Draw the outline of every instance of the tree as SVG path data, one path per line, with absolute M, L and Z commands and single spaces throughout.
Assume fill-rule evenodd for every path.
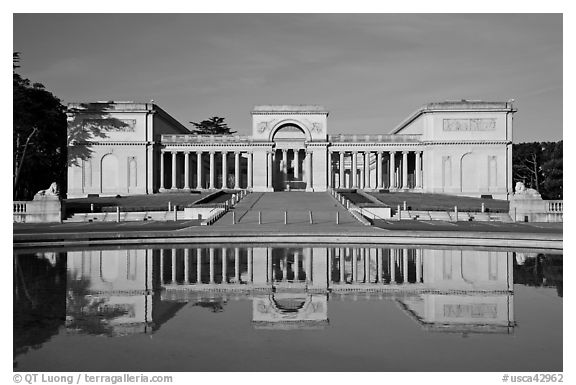
M 68 110 L 69 117 L 68 120 L 67 144 L 68 154 L 68 166 L 81 166 L 82 161 L 91 160 L 93 152 L 92 147 L 93 143 L 99 139 L 108 138 L 108 131 L 126 127 L 128 124 L 117 118 L 111 117 L 108 111 L 112 109 L 112 102 L 100 102 L 98 103 L 81 103 L 77 106 L 71 107 Z
M 533 188 L 540 192 L 543 198 L 548 199 L 562 199 L 563 195 L 562 187 L 563 183 L 563 141 L 557 142 L 537 142 L 514 144 L 513 149 L 513 176 L 514 182 L 522 182 L 529 187 Z
M 224 121 L 225 118 L 222 118 L 214 116 L 207 120 L 203 120 L 202 122 L 198 123 L 194 122 L 190 122 L 195 127 L 192 131 L 192 133 L 200 135 L 231 135 L 236 133 L 236 131 L 232 131 Z
M 65 108 L 56 97 L 39 83 L 32 83 L 15 72 L 20 60 L 20 53 L 14 53 L 13 62 L 13 166 L 13 199 L 31 199 L 36 192 L 49 186 L 55 180 L 61 187 L 65 186 L 66 174 L 66 117 Z

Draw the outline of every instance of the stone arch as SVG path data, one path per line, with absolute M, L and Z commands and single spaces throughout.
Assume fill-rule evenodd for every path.
M 274 125 L 270 132 L 269 139 L 270 142 L 274 141 L 274 138 L 277 132 L 286 127 L 294 126 L 300 129 L 304 134 L 306 141 L 311 141 L 312 137 L 310 131 L 306 126 L 306 125 L 299 121 L 292 119 L 284 119 Z
M 117 193 L 119 188 L 119 167 L 117 158 L 113 153 L 108 153 L 102 157 L 101 162 L 101 170 L 100 174 L 101 180 L 101 193 Z
M 478 166 L 474 158 L 476 158 L 472 152 L 466 152 L 460 159 L 460 192 L 478 191 Z

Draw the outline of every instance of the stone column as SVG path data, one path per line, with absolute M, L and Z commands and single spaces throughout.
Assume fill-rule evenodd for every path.
M 390 178 L 389 184 L 389 188 L 392 189 L 396 188 L 395 177 L 395 156 L 396 152 L 391 150 L 390 155 L 390 171 L 389 180 Z
M 402 162 L 402 188 L 407 190 L 408 186 L 408 151 L 403 151 L 402 153 L 403 157 Z
M 333 157 L 333 153 L 330 151 L 328 151 L 328 181 L 327 185 L 329 188 L 333 187 L 333 163 L 332 165 Z
M 222 151 L 222 189 L 226 189 L 227 187 L 227 173 L 228 175 L 227 168 L 227 151 Z
M 343 248 L 339 248 L 339 267 L 340 279 L 339 283 L 344 285 L 345 281 L 345 253 Z
M 273 283 L 274 279 L 273 278 L 273 262 L 271 250 L 270 248 L 267 248 L 267 265 L 268 277 L 268 281 L 269 283 Z
M 352 250 L 352 259 L 351 268 L 352 266 L 351 272 L 352 278 L 352 282 L 355 283 L 357 282 L 357 250 L 358 249 L 354 248 Z
M 299 158 L 299 149 L 294 149 L 294 179 L 299 181 L 300 177 Z
M 202 264 L 202 250 L 201 248 L 197 248 L 196 251 L 197 262 L 196 269 L 196 274 L 197 276 L 196 283 L 201 284 L 202 282 L 202 274 L 201 270 Z
M 164 250 L 160 250 L 160 283 L 163 284 L 164 284 Z
M 176 170 L 177 162 L 176 164 L 177 158 L 176 160 L 177 153 L 176 151 L 172 151 L 172 184 L 171 189 L 173 190 L 177 189 L 177 181 L 176 176 L 177 178 Z
M 202 182 L 202 153 L 203 152 L 199 151 L 195 154 L 197 154 L 197 180 L 197 184 L 196 189 L 203 189 Z
M 272 188 L 273 162 L 272 163 L 273 157 L 271 156 L 273 156 L 272 152 L 267 152 L 267 188 L 270 189 Z
M 309 248 L 308 251 L 307 261 L 307 265 L 306 272 L 307 282 L 311 282 L 313 281 L 312 262 L 313 257 L 312 248 Z
M 377 152 L 377 156 L 376 175 L 377 181 L 376 181 L 378 190 L 383 188 L 383 182 L 382 161 L 382 153 L 383 152 L 379 151 Z
M 210 151 L 210 159 L 209 170 L 210 174 L 209 185 L 209 189 L 213 190 L 215 187 L 214 181 L 215 177 L 215 158 L 214 160 L 215 155 L 214 151 Z
M 164 151 L 161 151 L 160 154 L 160 186 L 159 188 L 160 192 L 164 191 L 165 189 L 164 181 L 165 179 L 164 157 L 165 154 Z
M 369 189 L 370 187 L 370 152 L 365 150 L 364 155 L 364 189 Z
M 363 250 L 365 277 L 365 283 L 370 283 L 370 250 L 365 248 Z
M 333 264 L 334 250 L 335 249 L 331 248 L 329 249 L 328 250 L 328 284 L 330 285 L 332 282 L 332 274 Z
M 421 282 L 422 276 L 421 266 L 422 264 L 422 249 L 416 249 L 416 282 L 419 283 Z
M 189 165 L 189 153 L 187 150 L 184 154 L 184 189 L 189 190 L 190 190 L 190 182 L 189 178 L 190 174 Z
M 287 255 L 285 255 L 282 260 L 283 262 L 282 276 L 282 280 L 283 282 L 287 281 L 288 265 L 288 259 Z
M 408 249 L 402 249 L 403 261 L 403 283 L 408 283 Z
M 307 185 L 305 190 L 312 191 L 313 187 L 312 186 L 312 152 L 307 151 L 306 154 L 306 182 Z
M 234 250 L 235 266 L 235 275 L 234 280 L 235 278 L 235 283 L 240 283 L 240 259 L 239 248 L 235 248 Z
M 253 156 L 252 152 L 248 152 L 247 155 L 248 159 L 247 166 L 247 189 L 249 189 L 253 187 L 252 178 L 253 180 Z
M 383 250 L 381 248 L 377 248 L 376 250 L 377 256 L 377 267 L 376 272 L 377 270 L 376 279 L 376 283 L 380 283 L 382 279 L 382 273 L 383 263 L 382 265 L 383 259 L 382 254 Z
M 171 283 L 176 283 L 176 276 L 177 272 L 176 267 L 176 249 L 171 249 L 171 258 L 172 262 L 171 271 Z
M 190 274 L 189 268 L 190 266 L 190 260 L 189 262 L 190 254 L 190 249 L 186 248 L 188 249 L 184 249 L 184 284 L 189 284 L 190 282 L 189 276 Z
M 209 280 L 210 284 L 214 284 L 215 282 L 215 278 L 214 280 L 215 274 L 214 267 L 215 269 L 214 262 L 214 248 L 210 247 L 212 248 L 209 248 Z
M 344 157 L 345 153 L 342 151 L 340 151 L 339 156 L 339 187 L 344 189 L 345 185 L 344 181 L 345 175 L 345 166 Z
M 248 255 L 247 256 L 248 260 L 247 261 L 247 268 L 248 282 L 253 283 L 253 248 L 251 247 L 250 246 L 247 250 Z
M 234 189 L 236 189 L 236 190 L 240 189 L 240 152 L 236 152 L 238 151 L 234 152 L 235 160 L 235 180 Z
M 352 153 L 352 168 L 351 172 L 352 182 L 352 188 L 357 188 L 357 153 L 358 152 L 354 151 Z
M 421 151 L 416 151 L 415 156 L 415 175 L 416 183 L 415 188 L 420 189 L 422 188 L 422 176 L 421 171 L 422 173 L 421 162 Z
M 222 253 L 221 257 L 222 263 L 222 278 L 221 283 L 227 283 L 227 250 L 226 248 L 222 248 Z
M 294 256 L 294 277 L 294 281 L 298 281 L 299 271 L 299 255 L 297 251 L 295 251 Z
M 396 279 L 395 275 L 396 269 L 396 254 L 397 250 L 395 249 L 390 249 L 390 282 L 391 284 L 396 283 Z
M 287 149 L 283 149 L 282 152 L 282 166 L 283 180 L 285 184 L 288 182 L 288 151 Z

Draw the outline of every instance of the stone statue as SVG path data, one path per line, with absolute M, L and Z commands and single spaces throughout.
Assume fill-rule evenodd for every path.
M 523 182 L 517 182 L 515 186 L 515 191 L 514 196 L 515 198 L 526 199 L 541 199 L 541 195 L 539 194 L 537 190 L 530 188 L 526 188 Z
M 35 200 L 48 198 L 57 199 L 59 195 L 59 190 L 58 185 L 56 182 L 52 182 L 49 188 L 47 189 L 38 191 L 35 195 L 33 199 Z

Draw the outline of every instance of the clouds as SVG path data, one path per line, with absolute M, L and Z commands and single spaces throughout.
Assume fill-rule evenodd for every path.
M 202 119 L 213 113 L 223 116 L 241 133 L 248 134 L 250 127 L 250 109 L 254 104 L 311 103 L 326 105 L 332 112 L 329 123 L 332 133 L 356 131 L 359 126 L 367 133 L 387 132 L 415 108 L 427 102 L 462 98 L 500 100 L 516 98 L 520 109 L 515 124 L 523 126 L 517 139 L 536 140 L 541 135 L 535 110 L 522 108 L 522 103 L 547 96 L 542 105 L 551 121 L 549 132 L 558 140 L 562 134 L 562 15 L 474 15 L 308 14 L 284 15 L 276 14 L 94 15 L 14 15 L 14 47 L 23 53 L 22 74 L 42 83 L 66 101 L 107 99 L 155 101 L 182 122 Z

